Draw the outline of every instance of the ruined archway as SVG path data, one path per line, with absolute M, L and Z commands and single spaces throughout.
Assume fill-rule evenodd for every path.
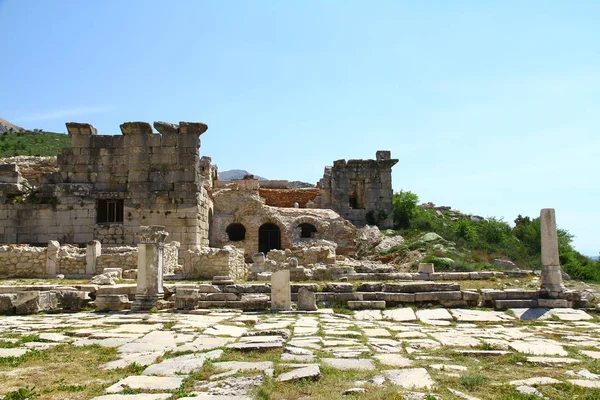
M 281 233 L 280 228 L 276 225 L 272 223 L 266 223 L 261 225 L 259 229 L 259 242 L 258 251 L 266 254 L 269 250 L 277 250 L 281 249 Z
M 230 241 L 240 241 L 245 240 L 246 230 L 245 226 L 239 223 L 232 223 L 226 228 L 226 232 Z
M 300 235 L 301 238 L 312 238 L 317 231 L 317 229 L 313 224 L 307 223 L 302 223 L 298 226 L 301 230 Z

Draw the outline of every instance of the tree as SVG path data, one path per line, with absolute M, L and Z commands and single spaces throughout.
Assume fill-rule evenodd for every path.
M 394 223 L 397 228 L 406 228 L 410 227 L 410 219 L 416 212 L 419 199 L 417 195 L 409 191 L 404 191 L 402 190 L 394 195 L 393 200 Z

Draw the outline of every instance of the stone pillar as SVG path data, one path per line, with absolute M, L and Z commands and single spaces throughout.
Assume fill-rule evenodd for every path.
M 49 241 L 48 244 L 46 258 L 46 275 L 56 275 L 58 268 L 57 264 L 58 262 L 58 253 L 60 249 L 60 245 L 58 241 Z
M 141 226 L 140 231 L 136 234 L 138 241 L 138 265 L 137 288 L 134 302 L 132 306 L 132 311 L 140 311 L 149 310 L 155 307 L 156 303 L 164 298 L 163 285 L 163 258 L 164 244 L 169 232 L 164 231 L 164 226 Z
M 565 289 L 562 278 L 562 272 L 560 266 L 558 247 L 558 243 L 555 214 L 555 209 L 542 209 L 540 214 L 541 232 L 541 255 L 543 268 L 542 273 L 541 293 L 544 298 L 557 298 Z
M 287 311 L 291 310 L 291 298 L 290 275 L 290 270 L 279 270 L 281 271 L 274 272 L 271 277 L 271 309 L 274 311 Z
M 96 272 L 97 259 L 101 254 L 101 244 L 98 240 L 93 240 L 88 242 L 86 246 L 86 274 L 90 274 L 94 275 Z

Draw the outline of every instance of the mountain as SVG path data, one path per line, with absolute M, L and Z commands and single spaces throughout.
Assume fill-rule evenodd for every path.
M 23 128 L 15 125 L 8 121 L 4 119 L 0 118 L 0 133 L 7 131 L 11 129 L 16 132 L 24 130 Z
M 249 172 L 245 170 L 233 169 L 234 170 L 229 170 L 221 172 L 219 172 L 219 176 L 220 180 L 227 181 L 229 180 L 242 179 L 247 175 L 253 175 Z M 265 178 L 255 175 L 253 176 L 259 180 L 266 180 L 266 178 Z

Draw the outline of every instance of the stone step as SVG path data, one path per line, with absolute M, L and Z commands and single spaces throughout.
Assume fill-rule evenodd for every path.
M 496 310 L 506 310 L 512 308 L 534 308 L 538 307 L 538 300 L 532 299 L 513 299 L 509 300 L 496 300 L 494 305 Z
M 386 305 L 386 301 L 377 300 L 375 301 L 348 301 L 347 304 L 348 308 L 355 310 L 368 309 L 385 309 Z

